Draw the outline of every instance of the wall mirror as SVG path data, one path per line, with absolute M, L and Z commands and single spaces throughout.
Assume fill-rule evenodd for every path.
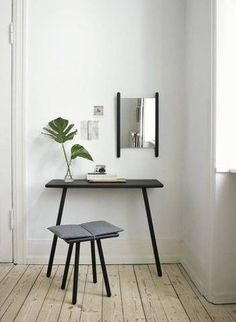
M 159 126 L 159 94 L 157 93 L 155 94 L 155 98 L 121 98 L 121 94 L 117 92 L 117 157 L 120 157 L 120 148 L 131 148 L 135 149 L 139 148 L 153 148 L 155 151 L 155 156 L 158 156 L 158 138 Z

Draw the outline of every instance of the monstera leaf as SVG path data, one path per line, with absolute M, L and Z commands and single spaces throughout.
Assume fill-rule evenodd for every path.
M 73 182 L 74 180 L 72 176 L 71 169 L 71 164 L 72 160 L 77 158 L 78 157 L 84 158 L 93 161 L 92 157 L 91 156 L 87 150 L 82 146 L 78 144 L 73 145 L 71 149 L 71 153 L 70 157 L 68 157 L 64 144 L 67 141 L 72 140 L 77 133 L 77 129 L 75 130 L 71 130 L 74 126 L 74 124 L 69 124 L 69 121 L 60 117 L 58 118 L 53 120 L 48 123 L 48 127 L 43 128 L 44 132 L 41 133 L 50 137 L 61 145 L 67 166 L 67 170 L 65 178 L 65 182 Z
M 71 159 L 74 159 L 78 157 L 84 158 L 89 160 L 93 161 L 92 157 L 91 156 L 87 150 L 82 146 L 78 144 L 76 144 L 71 147 Z
M 74 124 L 69 124 L 69 121 L 60 117 L 58 118 L 53 120 L 48 123 L 48 127 L 44 127 L 43 129 L 47 132 L 42 133 L 49 136 L 57 142 L 62 144 L 66 142 L 67 141 L 72 140 L 77 133 L 77 129 L 73 131 L 71 131 L 74 126 Z

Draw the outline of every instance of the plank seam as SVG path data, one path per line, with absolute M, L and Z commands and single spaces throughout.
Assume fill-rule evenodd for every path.
M 22 304 L 17 312 L 17 313 L 14 318 L 14 320 L 16 319 L 19 313 L 25 302 L 28 297 L 28 296 L 30 293 L 32 289 L 35 284 L 36 281 L 41 273 L 43 269 L 43 266 L 42 266 L 34 281 L 31 286 Z M 4 314 L 5 316 L 5 313 Z
M 81 306 L 80 318 L 79 321 L 81 321 L 83 306 L 85 294 L 86 285 L 88 276 L 89 268 L 90 265 L 87 265 L 87 270 L 85 280 L 83 294 Z
M 197 293 L 196 295 L 196 293 L 191 285 L 182 272 L 179 267 L 180 264 L 177 264 L 177 267 L 180 273 L 186 281 L 189 286 L 195 295 L 197 296 L 198 300 L 202 306 L 209 317 L 212 321 L 213 321 L 213 320 L 210 314 L 206 308 L 201 301 L 198 295 Z
M 202 301 L 201 297 L 208 303 L 211 305 L 217 306 L 217 305 L 217 304 L 212 303 L 207 300 L 198 290 L 196 286 L 189 276 L 184 268 L 181 264 L 178 264 L 178 267 L 181 273 L 187 281 L 193 291 L 198 298 L 205 310 L 206 310 L 212 321 L 214 321 L 214 320 L 211 315 L 207 308 Z M 234 317 L 229 310 L 226 310 L 227 314 L 235 321 L 236 321 Z M 220 308 L 221 306 L 221 304 L 218 305 Z M 222 305 L 226 305 L 224 304 L 222 304 Z M 187 275 L 187 279 L 186 277 Z
M 12 269 L 13 269 L 14 265 L 13 263 L 11 267 L 5 274 L 5 276 L 4 274 L 0 280 L 1 283 L 2 281 L 9 273 Z
M 145 318 L 146 322 L 147 320 L 147 318 L 143 303 L 141 294 L 139 285 L 138 280 L 136 274 L 136 272 L 133 264 L 132 267 L 133 269 L 136 282 L 139 295 L 140 299 L 144 314 Z
M 121 284 L 120 269 L 120 265 L 118 265 L 118 270 L 119 284 L 120 293 L 121 299 L 121 303 L 122 311 L 123 321 L 125 321 L 125 318 L 123 304 L 123 300 L 122 291 Z
M 14 292 L 13 292 L 15 288 L 21 280 L 22 279 L 24 275 L 30 267 L 30 266 L 29 264 L 27 268 L 24 272 L 21 276 L 21 277 L 17 282 L 11 292 L 7 298 L 13 293 L 14 295 Z M 7 312 L 9 307 L 12 305 L 12 301 L 10 301 L 9 304 L 6 309 L 4 313 L 1 318 L 2 321 L 3 318 Z M 15 318 L 14 316 L 14 321 L 17 315 L 18 315 L 19 311 L 20 310 L 22 306 L 20 306 L 20 307 L 16 313 Z M 25 301 L 29 293 L 29 291 L 26 295 L 25 299 L 23 300 Z M 34 285 L 35 281 L 35 279 L 33 283 Z M 31 288 L 30 289 L 31 291 Z M 5 301 L 4 302 L 5 304 Z
M 180 302 L 182 307 L 184 310 L 186 314 L 189 319 L 190 322 L 191 320 L 191 319 L 185 308 L 185 305 L 184 307 L 183 303 L 180 298 L 170 278 L 165 268 L 165 265 L 163 265 L 164 270 L 168 277 L 172 287 L 176 295 Z
M 46 293 L 43 301 L 42 302 L 41 306 L 39 310 L 35 321 L 37 321 L 42 309 L 45 302 L 45 300 L 51 287 L 51 285 L 55 277 L 59 267 L 59 265 L 58 265 L 54 275 L 52 279 L 51 280 L 50 284 Z
M 11 291 L 6 298 L 0 307 L 1 308 L 7 300 L 9 296 L 10 296 L 18 282 L 22 277 L 25 272 L 29 266 L 30 265 L 26 265 L 25 270 L 23 270 L 23 271 L 19 277 L 16 281 Z M 4 311 L 4 313 L 3 316 L 5 313 Z

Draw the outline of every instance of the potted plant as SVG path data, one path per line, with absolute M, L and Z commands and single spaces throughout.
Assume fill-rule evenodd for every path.
M 64 143 L 73 140 L 74 137 L 77 133 L 77 129 L 71 130 L 74 126 L 74 124 L 69 124 L 69 121 L 60 117 L 58 118 L 53 120 L 48 123 L 48 126 L 43 128 L 44 132 L 41 133 L 48 136 L 52 139 L 61 145 L 65 159 L 67 167 L 67 171 L 64 179 L 66 183 L 67 182 L 73 182 L 74 180 L 72 175 L 71 166 L 72 160 L 76 159 L 78 157 L 84 158 L 88 160 L 93 161 L 93 160 L 90 154 L 84 147 L 79 144 L 76 144 L 71 147 L 70 153 L 69 157 L 66 152 Z

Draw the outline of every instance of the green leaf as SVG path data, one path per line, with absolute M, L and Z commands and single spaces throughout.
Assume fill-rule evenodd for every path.
M 51 134 L 51 135 L 56 136 L 56 133 L 53 131 L 49 129 L 44 127 L 43 129 Z M 45 134 L 47 133 L 42 133 Z
M 53 135 L 46 133 L 41 132 L 43 133 L 42 134 L 50 137 L 54 139 L 55 141 L 55 137 Z
M 78 130 L 74 131 L 65 136 L 66 140 L 70 140 L 74 138 L 74 135 L 78 132 L 76 131 Z
M 70 130 L 74 127 L 74 124 L 70 124 L 67 128 L 64 133 L 67 134 L 68 134 Z
M 76 144 L 72 146 L 71 151 L 71 159 L 74 159 L 78 157 L 84 158 L 89 160 L 93 161 L 92 157 L 91 156 L 87 150 L 82 146 L 78 144 Z
M 48 127 L 44 127 L 43 129 L 52 135 L 49 136 L 57 142 L 62 144 L 69 140 L 72 140 L 77 133 L 77 129 L 71 132 L 70 132 L 74 125 L 75 124 L 69 124 L 69 121 L 60 117 L 58 118 L 53 120 L 48 123 Z M 42 133 L 45 134 L 47 133 Z

